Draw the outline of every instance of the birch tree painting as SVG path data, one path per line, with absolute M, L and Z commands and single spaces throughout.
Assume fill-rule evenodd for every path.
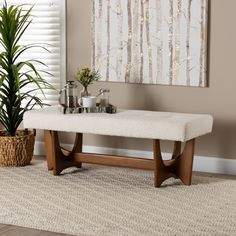
M 208 0 L 92 0 L 93 17 L 92 22 L 93 37 L 92 54 L 92 64 L 94 69 L 98 69 L 102 76 L 102 81 L 154 84 L 173 85 L 194 86 L 203 87 L 207 86 L 206 75 L 207 37 L 207 12 Z

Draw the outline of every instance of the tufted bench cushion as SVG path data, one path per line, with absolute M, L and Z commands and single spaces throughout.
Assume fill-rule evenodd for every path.
M 116 114 L 96 113 L 69 114 L 65 115 L 60 112 L 57 106 L 53 106 L 42 109 L 29 111 L 24 114 L 24 127 L 37 129 L 48 130 L 72 132 L 93 134 L 117 136 L 138 138 L 155 139 L 178 141 L 186 141 L 211 132 L 212 131 L 213 119 L 211 115 L 201 114 L 193 114 L 177 113 L 139 110 L 119 110 Z

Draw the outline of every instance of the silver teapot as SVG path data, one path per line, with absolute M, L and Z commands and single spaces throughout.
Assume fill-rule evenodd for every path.
M 65 84 L 64 88 L 59 91 L 59 104 L 65 108 L 77 108 L 78 106 L 78 97 L 77 86 L 74 81 L 69 81 Z

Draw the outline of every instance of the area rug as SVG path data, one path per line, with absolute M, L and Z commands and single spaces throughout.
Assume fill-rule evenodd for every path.
M 107 167 L 92 165 L 83 165 L 82 169 L 71 168 L 58 177 L 54 176 L 47 170 L 45 161 L 33 161 L 32 165 L 20 168 L 0 168 L 0 223 L 10 224 L 44 230 L 77 235 L 102 235 L 176 235 L 236 235 L 236 180 L 219 178 L 194 173 L 192 186 L 188 187 L 183 185 L 179 180 L 171 179 L 165 182 L 161 188 L 153 188 L 153 172 L 147 171 Z

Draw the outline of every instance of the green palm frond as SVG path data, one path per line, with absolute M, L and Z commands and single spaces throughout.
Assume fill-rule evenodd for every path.
M 6 0 L 4 4 L 0 9 L 0 44 L 3 49 L 0 53 L 0 121 L 10 136 L 15 136 L 16 131 L 23 119 L 23 116 L 25 112 L 32 109 L 36 106 L 41 106 L 45 105 L 37 95 L 42 93 L 45 97 L 44 89 L 54 89 L 43 77 L 42 74 L 49 74 L 47 71 L 37 70 L 35 64 L 46 66 L 43 62 L 34 59 L 25 61 L 18 61 L 26 51 L 36 47 L 48 51 L 46 47 L 37 44 L 21 45 L 19 44 L 20 40 L 32 22 L 32 16 L 31 14 L 33 6 L 27 10 L 23 9 L 24 5 L 12 5 L 8 6 Z M 23 93 L 22 89 L 31 84 L 33 84 L 35 88 Z M 23 107 L 23 101 L 25 105 Z

